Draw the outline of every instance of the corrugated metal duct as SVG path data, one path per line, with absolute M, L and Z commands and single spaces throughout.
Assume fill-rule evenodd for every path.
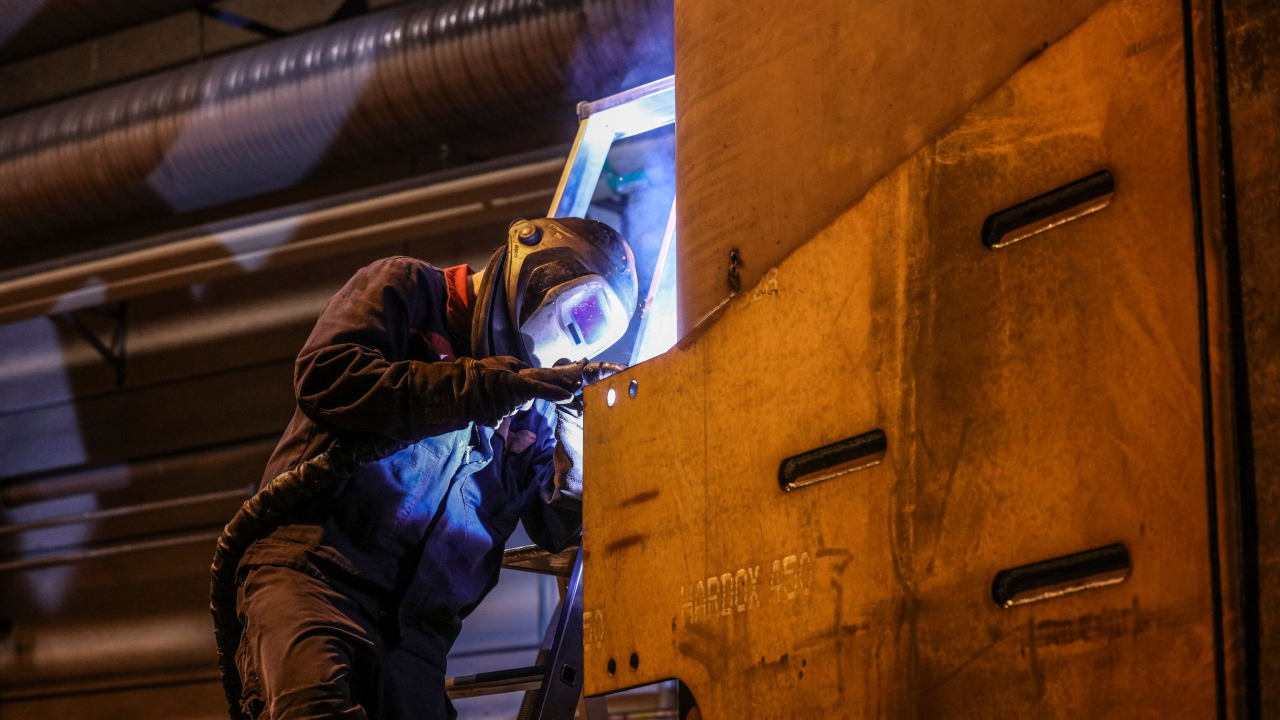
M 0 0 L 0 61 L 8 61 L 45 52 L 191 9 L 202 3 L 197 0 Z
M 367 16 L 5 118 L 0 120 L 0 245 L 18 246 L 57 236 L 94 231 L 133 220 L 217 205 L 292 185 L 324 168 L 346 168 L 447 141 L 513 132 L 546 122 L 553 112 L 571 123 L 573 103 L 671 72 L 671 0 L 458 0 L 417 3 Z

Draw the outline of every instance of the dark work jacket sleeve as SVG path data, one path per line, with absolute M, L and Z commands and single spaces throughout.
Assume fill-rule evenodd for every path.
M 425 263 L 410 258 L 394 257 L 379 261 L 359 271 L 327 304 L 296 362 L 295 390 L 299 408 L 313 423 L 330 429 L 368 433 L 407 443 L 467 427 L 468 400 L 476 400 L 478 367 L 467 357 L 456 361 L 432 362 L 411 358 L 411 342 L 416 331 L 442 323 L 444 295 L 440 273 Z
M 537 425 L 527 430 L 534 439 L 527 449 L 516 458 L 509 457 L 504 471 L 519 477 L 525 488 L 521 512 L 521 521 L 531 539 L 540 547 L 551 552 L 559 552 L 573 542 L 582 532 L 582 511 L 550 502 L 555 485 L 553 456 L 556 444 L 554 433 L 556 418 L 555 406 L 539 400 L 535 405 L 537 412 L 528 413 L 532 421 L 536 415 Z

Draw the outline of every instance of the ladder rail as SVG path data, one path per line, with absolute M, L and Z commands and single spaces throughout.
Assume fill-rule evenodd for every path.
M 537 692 L 533 717 L 539 720 L 573 720 L 583 688 L 583 633 L 582 554 L 580 548 L 574 558 L 573 567 L 560 610 L 559 618 L 541 686 Z
M 446 679 L 446 692 L 450 699 L 456 699 L 521 691 L 535 691 L 530 720 L 573 720 L 582 693 L 583 633 L 582 559 L 581 548 L 572 548 L 565 553 L 549 556 L 554 559 L 572 552 L 571 570 L 555 622 L 548 628 L 553 637 L 545 661 L 535 665 L 455 677 Z M 544 560 L 533 567 L 515 567 L 524 570 L 549 574 L 561 574 Z M 592 719 L 599 717 L 598 703 L 589 703 Z M 516 550 L 523 561 L 531 548 L 521 548 Z

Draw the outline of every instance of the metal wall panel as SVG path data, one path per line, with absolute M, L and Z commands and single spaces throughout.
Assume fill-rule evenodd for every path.
M 586 692 L 595 694 L 675 675 L 690 685 L 705 717 L 1212 717 L 1219 707 L 1212 524 L 1202 401 L 1196 231 L 1188 153 L 1181 6 L 1172 0 L 1115 0 L 1046 50 L 875 186 L 865 197 L 733 301 L 720 320 L 673 351 L 588 390 L 586 473 L 595 481 L 586 499 Z M 878 429 L 888 440 L 883 462 L 787 492 L 779 487 L 783 460 Z M 1041 232 L 991 250 L 983 241 L 990 218 L 1030 218 L 1002 212 L 1061 188 L 1073 202 L 1039 198 Z M 1041 599 L 1008 607 L 998 605 L 1001 572 L 1062 558 L 1012 601 Z M 1072 197 L 1074 182 L 1109 170 L 1114 188 Z M 716 212 L 734 212 L 743 195 L 716 196 Z M 1124 552 L 1071 556 L 1120 544 Z
M 836 0 L 792 5 L 771 0 L 681 0 L 676 7 L 677 123 L 678 159 L 679 287 L 683 328 L 689 328 L 731 293 L 729 251 L 738 250 L 737 274 L 743 287 L 750 287 L 783 257 L 832 221 L 873 184 L 1004 81 L 1035 54 L 1066 33 L 1103 2 L 1099 0 L 1002 0 L 855 2 Z

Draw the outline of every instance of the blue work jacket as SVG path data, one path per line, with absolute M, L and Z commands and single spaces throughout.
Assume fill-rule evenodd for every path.
M 581 513 L 552 504 L 555 406 L 539 400 L 494 428 L 476 425 L 461 417 L 475 388 L 469 381 L 469 269 L 463 266 L 442 271 L 414 258 L 385 259 L 359 271 L 327 304 L 295 364 L 295 381 L 298 409 L 264 472 L 263 483 L 324 451 L 336 438 L 349 433 L 371 434 L 411 444 L 302 506 L 269 537 L 252 545 L 241 564 L 241 573 L 256 565 L 281 565 L 318 575 L 354 598 L 399 641 L 441 665 L 465 618 L 496 584 L 507 539 L 521 519 L 532 540 L 550 551 L 564 549 L 581 530 Z

